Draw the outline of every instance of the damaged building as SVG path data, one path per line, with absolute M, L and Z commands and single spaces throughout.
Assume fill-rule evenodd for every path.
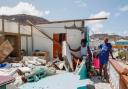
M 17 15 L 13 15 L 9 16 L 4 15 L 0 16 L 0 89 L 96 89 L 93 87 L 101 86 L 101 88 L 95 88 L 98 89 L 102 89 L 102 85 L 103 86 L 107 89 L 111 89 L 108 83 L 103 85 L 103 83 L 99 84 L 95 82 L 95 79 L 93 80 L 87 78 L 87 72 L 86 68 L 85 63 L 84 61 L 81 62 L 77 61 L 77 62 L 73 60 L 71 53 L 69 49 L 69 44 L 72 48 L 76 48 L 80 46 L 81 40 L 82 39 L 86 39 L 89 46 L 89 37 L 88 30 L 86 27 L 85 22 L 87 21 L 98 20 L 103 20 L 108 18 L 95 18 L 70 20 L 56 21 L 49 21 L 43 18 L 38 17 L 29 15 L 21 14 Z M 109 82 L 117 88 L 114 89 L 125 89 L 123 88 L 119 88 L 120 84 L 116 85 L 114 80 L 117 79 L 118 83 L 120 82 L 119 77 L 117 71 L 115 67 L 118 63 L 114 60 L 110 60 L 109 66 L 110 77 L 112 81 Z M 113 73 L 118 76 L 116 79 L 113 75 Z M 79 55 L 79 52 L 74 54 Z
M 60 52 L 62 50 L 61 47 L 57 46 L 59 44 L 55 43 L 57 42 L 61 45 L 62 45 L 62 41 L 66 40 L 72 47 L 77 47 L 80 45 L 80 41 L 82 36 L 81 30 L 80 32 L 78 28 L 77 31 L 75 28 L 70 30 L 67 28 L 65 27 L 69 27 L 74 25 L 77 27 L 84 27 L 84 25 L 82 21 L 76 21 L 78 22 L 72 21 L 59 21 L 61 22 L 56 21 L 52 22 L 48 22 L 48 20 L 45 20 L 45 19 L 32 16 L 26 15 L 22 14 L 24 15 L 10 16 L 1 16 L 0 19 L 1 17 L 0 21 L 1 41 L 2 44 L 2 41 L 7 39 L 10 42 L 14 49 L 10 56 L 14 57 L 18 57 L 18 60 L 20 57 L 23 50 L 25 52 L 24 55 L 28 55 L 28 56 L 32 55 L 32 52 L 37 51 L 42 51 L 48 52 L 50 59 L 53 58 L 57 57 L 59 51 Z M 28 20 L 34 24 L 37 28 L 36 28 L 26 21 Z M 75 38 L 77 40 L 74 40 L 74 36 Z M 48 35 L 46 37 L 45 33 L 46 34 Z M 44 32 L 45 34 L 43 34 Z M 38 30 L 39 29 L 41 30 Z M 61 56 L 61 53 L 60 54 Z

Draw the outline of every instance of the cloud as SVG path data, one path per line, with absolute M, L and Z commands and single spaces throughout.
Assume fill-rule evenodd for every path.
M 73 2 L 76 3 L 78 7 L 86 7 L 87 5 L 85 1 L 86 0 L 77 0 Z
M 96 23 L 98 24 L 92 24 L 88 26 L 91 26 L 91 34 L 97 34 L 102 33 L 101 29 L 103 28 L 103 24 L 102 24 Z
M 8 15 L 21 14 L 27 14 L 29 15 L 40 16 L 40 17 L 43 16 L 47 15 L 51 12 L 47 10 L 48 11 L 42 11 L 38 10 L 35 6 L 29 3 L 25 2 L 20 2 L 15 6 L 11 7 L 5 6 L 1 6 L 0 9 L 0 15 Z
M 108 18 L 110 16 L 110 12 L 102 11 L 98 12 L 100 13 L 92 14 L 88 17 L 90 18 Z M 97 20 L 93 21 L 90 21 L 90 23 L 99 23 L 103 21 L 104 20 Z
M 119 10 L 124 12 L 128 11 L 128 5 L 125 5 L 120 8 L 119 9 Z
M 124 30 L 126 31 L 122 31 L 124 32 L 120 35 L 127 36 L 128 35 L 128 31 Z
M 95 21 L 90 21 L 86 24 L 90 26 L 91 26 L 91 31 L 92 33 L 90 34 L 95 34 L 102 33 L 102 30 L 104 26 L 103 23 L 104 25 L 103 21 L 105 20 L 99 20 Z M 109 17 L 110 15 L 110 13 L 105 11 L 100 11 L 99 13 L 93 14 L 88 17 L 91 18 L 100 18 Z
M 46 15 L 49 15 L 51 13 L 49 12 L 51 11 L 48 10 L 44 11 L 45 16 Z

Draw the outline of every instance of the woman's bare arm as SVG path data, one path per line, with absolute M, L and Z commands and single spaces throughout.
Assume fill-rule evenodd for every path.
M 76 48 L 78 49 L 72 49 L 69 45 L 69 49 L 72 51 L 76 52 L 80 51 L 80 47 Z

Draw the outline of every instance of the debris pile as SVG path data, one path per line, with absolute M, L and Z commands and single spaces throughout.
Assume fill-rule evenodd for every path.
M 23 61 L 21 61 L 18 63 L 7 63 L 7 62 L 0 64 L 0 75 L 10 76 L 15 77 L 16 81 L 13 83 L 17 86 L 19 86 L 26 82 L 34 82 L 39 80 L 44 77 L 56 74 L 56 68 L 52 66 L 54 65 L 48 63 L 47 64 L 45 59 L 41 59 L 37 57 L 31 56 L 24 56 L 22 60 Z

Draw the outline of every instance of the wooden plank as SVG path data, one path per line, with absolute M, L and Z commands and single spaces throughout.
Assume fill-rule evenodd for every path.
M 3 35 L 5 30 L 4 25 L 4 16 L 2 16 L 2 29 Z
M 8 40 L 7 40 L 1 44 L 0 47 L 0 62 L 3 62 L 8 55 L 13 51 L 13 47 L 12 46 Z
M 128 89 L 128 76 L 124 75 L 122 75 L 121 78 L 120 82 L 121 84 L 120 88 L 123 89 Z
M 4 32 L 5 35 L 17 36 L 18 36 L 18 33 L 14 33 L 8 32 Z
M 18 60 L 21 60 L 21 41 L 20 28 L 20 23 L 18 23 Z
M 43 23 L 46 24 L 59 23 L 70 22 L 75 22 L 84 21 L 88 21 L 101 20 L 106 20 L 108 18 L 90 18 L 86 19 L 80 19 L 68 20 L 56 21 L 52 21 L 47 23 Z
M 120 75 L 124 73 L 124 68 L 120 65 L 119 64 L 116 60 L 111 59 L 109 60 L 112 65 L 114 68 Z
M 34 42 L 33 38 L 34 40 L 33 35 L 33 29 L 31 24 L 31 38 L 32 36 L 31 40 L 32 38 L 31 44 L 32 42 L 32 52 L 34 49 Z
M 72 69 L 72 72 L 74 70 L 73 66 L 73 62 L 72 58 L 71 53 L 67 44 L 66 41 L 63 41 L 62 52 L 62 57 L 65 57 L 63 58 L 67 60 L 69 64 L 71 69 Z

